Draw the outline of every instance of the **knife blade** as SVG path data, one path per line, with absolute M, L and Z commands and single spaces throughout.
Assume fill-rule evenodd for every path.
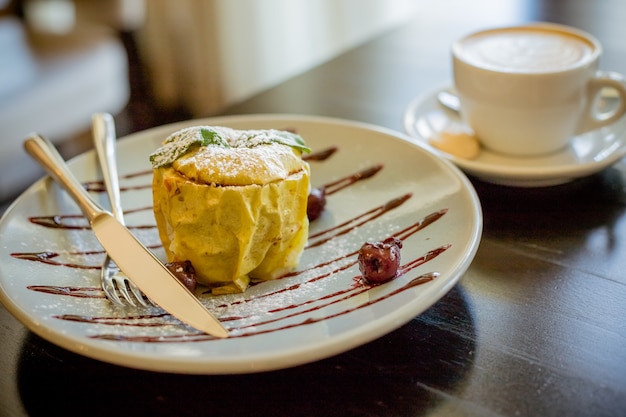
M 228 337 L 228 332 L 219 321 L 136 237 L 109 212 L 94 202 L 90 196 L 68 168 L 64 160 L 50 141 L 34 133 L 25 140 L 24 148 L 65 190 L 72 197 L 88 220 L 93 231 L 100 243 L 122 271 L 154 302 L 183 322 L 210 335 L 221 338 Z

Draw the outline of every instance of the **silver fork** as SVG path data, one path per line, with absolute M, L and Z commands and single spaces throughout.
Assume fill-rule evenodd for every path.
M 96 151 L 101 169 L 106 190 L 113 215 L 120 223 L 124 224 L 124 217 L 121 202 L 116 160 L 116 145 L 115 124 L 112 116 L 107 113 L 95 113 L 92 118 L 92 134 Z M 120 305 L 128 304 L 135 306 L 135 301 L 144 306 L 149 306 L 147 299 L 129 278 L 123 274 L 107 254 L 101 268 L 101 286 L 108 299 L 114 303 Z

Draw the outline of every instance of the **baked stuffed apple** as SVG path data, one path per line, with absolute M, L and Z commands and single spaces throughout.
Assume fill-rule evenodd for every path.
M 162 146 L 150 155 L 153 168 L 153 193 L 154 213 L 159 234 L 169 262 L 190 261 L 195 270 L 198 283 L 209 286 L 215 294 L 243 292 L 251 281 L 271 280 L 291 270 L 297 265 L 308 236 L 307 202 L 310 186 L 310 167 L 302 158 L 300 153 L 310 151 L 301 137 L 291 132 L 275 130 L 238 130 L 217 126 L 194 126 L 177 131 L 165 139 Z

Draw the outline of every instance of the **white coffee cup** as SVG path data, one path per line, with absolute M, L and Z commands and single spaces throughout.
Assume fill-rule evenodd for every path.
M 452 47 L 454 82 L 461 104 L 461 114 L 466 123 L 470 126 L 483 146 L 497 152 L 521 156 L 535 156 L 557 151 L 567 146 L 573 136 L 611 124 L 626 113 L 626 85 L 622 75 L 612 72 L 598 72 L 598 62 L 603 50 L 598 40 L 588 33 L 566 26 L 547 23 L 537 23 L 523 26 L 490 29 L 471 34 L 455 42 Z M 610 90 L 620 101 L 610 112 L 602 111 L 598 98 L 605 87 Z

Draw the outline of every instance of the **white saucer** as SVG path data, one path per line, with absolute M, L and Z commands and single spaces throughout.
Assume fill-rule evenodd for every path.
M 612 125 L 574 137 L 569 146 L 561 151 L 543 157 L 518 157 L 496 153 L 483 148 L 478 156 L 471 160 L 460 158 L 437 149 L 431 146 L 428 139 L 435 133 L 447 129 L 467 128 L 456 113 L 448 109 L 444 109 L 437 101 L 437 94 L 441 88 L 414 99 L 408 106 L 404 116 L 404 127 L 409 136 L 455 164 L 469 174 L 486 181 L 498 184 L 522 187 L 537 187 L 561 184 L 598 172 L 616 162 L 626 155 L 626 116 Z

